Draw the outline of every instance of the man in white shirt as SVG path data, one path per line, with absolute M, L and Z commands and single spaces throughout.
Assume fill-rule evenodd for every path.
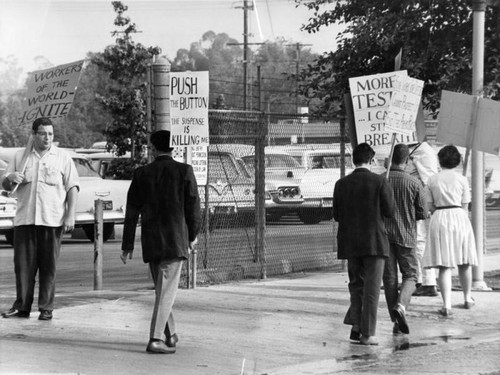
M 17 198 L 17 208 L 14 220 L 14 260 L 16 279 L 16 300 L 11 309 L 1 314 L 5 318 L 29 318 L 34 297 L 35 277 L 39 273 L 39 292 L 38 307 L 40 312 L 39 320 L 51 320 L 55 290 L 56 264 L 60 250 L 62 234 L 74 228 L 76 202 L 79 186 L 77 170 L 69 153 L 53 145 L 54 129 L 50 119 L 42 117 L 35 120 L 32 127 L 33 146 L 18 151 L 9 165 L 2 179 L 2 186 L 7 190 L 14 191 Z

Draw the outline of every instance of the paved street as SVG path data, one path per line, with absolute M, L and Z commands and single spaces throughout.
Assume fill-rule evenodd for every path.
M 478 305 L 472 311 L 461 308 L 462 296 L 460 291 L 453 291 L 453 316 L 447 320 L 436 313 L 441 303 L 440 297 L 414 297 L 408 313 L 411 335 L 394 336 L 382 293 L 379 313 L 378 338 L 381 344 L 376 347 L 365 347 L 348 342 L 349 328 L 341 323 L 349 302 L 346 274 L 327 271 L 295 274 L 263 281 L 245 281 L 192 289 L 181 289 L 175 307 L 180 340 L 176 355 L 148 355 L 145 351 L 154 296 L 146 269 L 140 258 L 125 266 L 116 262 L 119 238 L 105 245 L 105 283 L 102 291 L 92 291 L 92 243 L 67 239 L 63 247 L 61 266 L 64 282 L 59 280 L 54 319 L 49 322 L 38 321 L 36 312 L 28 320 L 0 319 L 0 374 L 46 373 L 87 374 L 137 374 L 152 373 L 185 374 L 273 374 L 381 374 L 394 373 L 417 374 L 491 374 L 500 372 L 500 314 L 500 295 L 498 291 L 473 293 Z M 0 251 L 1 288 L 0 293 L 0 310 L 8 309 L 15 293 L 7 275 L 12 273 L 11 264 L 12 250 L 4 245 Z M 485 271 L 500 269 L 500 254 L 493 252 L 485 257 Z M 83 259 L 70 266 L 71 259 Z

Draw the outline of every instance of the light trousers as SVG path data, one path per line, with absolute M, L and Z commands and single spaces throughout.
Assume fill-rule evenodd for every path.
M 177 258 L 162 261 L 149 263 L 150 268 L 155 287 L 155 301 L 150 330 L 150 339 L 159 339 L 165 341 L 167 338 L 176 333 L 174 319 L 172 311 L 173 305 L 177 294 L 183 263 L 183 258 Z
M 425 286 L 436 286 L 436 275 L 434 269 L 427 268 L 422 268 L 422 261 L 425 251 L 427 239 L 427 231 L 429 223 L 429 219 L 417 221 L 417 235 L 416 254 L 418 263 L 417 274 L 417 282 Z

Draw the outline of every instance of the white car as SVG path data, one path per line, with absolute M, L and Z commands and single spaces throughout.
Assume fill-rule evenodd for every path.
M 293 144 L 295 145 L 277 146 L 272 146 L 266 149 L 266 153 L 275 153 L 279 150 L 283 153 L 289 154 L 296 160 L 298 165 L 305 170 L 300 177 L 300 188 L 304 201 L 298 212 L 299 219 L 306 224 L 316 224 L 324 220 L 331 220 L 333 216 L 333 192 L 336 181 L 341 178 L 341 153 L 339 144 Z M 346 175 L 352 172 L 351 148 L 350 145 L 346 145 L 345 156 L 345 173 Z
M 120 224 L 124 222 L 127 193 L 130 185 L 130 181 L 122 180 L 105 180 L 93 169 L 85 155 L 78 154 L 68 150 L 72 157 L 79 175 L 80 187 L 75 216 L 75 227 L 81 227 L 90 241 L 94 241 L 95 201 L 100 198 L 103 202 L 103 240 L 106 241 L 113 235 L 115 224 Z M 0 199 L 0 233 L 4 234 L 9 242 L 12 243 L 13 235 L 13 221 L 15 214 L 15 199 L 9 197 L 5 191 L 2 198 L 7 199 Z M 4 148 L 0 147 L 0 159 L 9 162 L 19 148 Z

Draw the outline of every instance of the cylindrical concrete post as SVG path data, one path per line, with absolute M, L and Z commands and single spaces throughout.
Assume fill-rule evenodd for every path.
M 154 111 L 153 116 L 155 127 L 154 125 L 154 130 L 170 130 L 171 126 L 170 121 L 170 63 L 164 58 L 159 57 L 153 64 L 153 84 L 154 106 Z
M 473 277 L 473 288 L 483 290 L 489 289 L 484 281 L 483 271 L 484 233 L 484 212 L 485 208 L 484 203 L 484 156 L 482 152 L 473 150 L 471 160 L 472 215 L 471 219 L 475 237 L 478 259 L 478 265 L 473 267 L 472 271 Z M 473 40 L 472 63 L 472 94 L 482 96 L 483 89 L 484 69 L 484 38 L 485 20 L 486 0 L 472 0 L 473 18 Z

